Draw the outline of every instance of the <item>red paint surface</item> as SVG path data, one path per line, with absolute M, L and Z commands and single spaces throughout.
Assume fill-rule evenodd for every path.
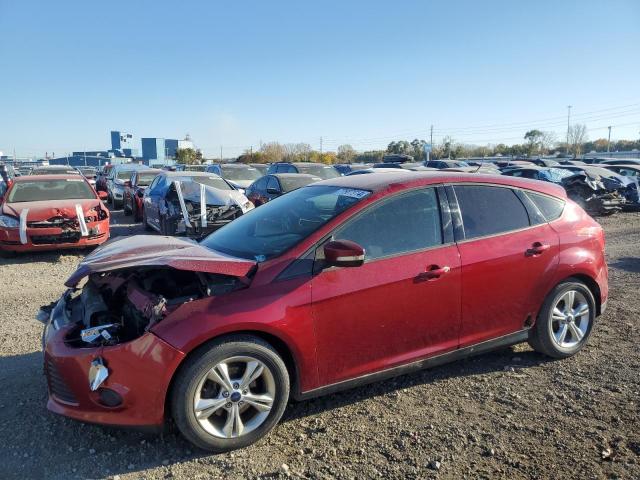
M 109 211 L 96 194 L 95 199 L 80 199 L 49 201 L 23 202 L 11 203 L 7 201 L 3 202 L 0 208 L 0 214 L 11 216 L 19 220 L 22 211 L 28 208 L 27 223 L 33 222 L 44 221 L 53 217 L 62 216 L 73 220 L 77 218 L 75 206 L 80 204 L 84 213 L 85 222 L 89 231 L 98 227 L 100 233 L 91 237 L 80 237 L 80 241 L 67 243 L 41 244 L 35 245 L 31 240 L 31 236 L 42 236 L 59 235 L 63 233 L 63 229 L 58 227 L 42 228 L 36 228 L 26 227 L 27 243 L 21 244 L 19 228 L 8 228 L 0 227 L 0 250 L 19 252 L 83 248 L 96 245 L 100 245 L 109 239 Z M 14 183 L 31 182 L 37 179 L 45 181 L 52 179 L 67 178 L 76 180 L 80 177 L 73 175 L 45 175 L 34 177 L 30 176 L 17 178 Z M 101 209 L 107 217 L 99 221 L 97 215 L 97 209 Z M 10 192 L 9 188 L 4 198 L 8 198 Z M 78 225 L 77 230 L 81 230 Z
M 352 210 L 343 213 L 281 257 L 260 264 L 247 287 L 217 298 L 206 298 L 181 305 L 152 328 L 152 332 L 133 342 L 104 350 L 104 357 L 113 373 L 109 380 L 127 390 L 127 406 L 117 411 L 102 411 L 89 399 L 87 374 L 89 361 L 98 353 L 95 349 L 68 349 L 58 340 L 47 345 L 46 354 L 54 359 L 82 402 L 78 407 L 64 406 L 50 398 L 49 409 L 77 418 L 126 425 L 157 424 L 164 416 L 164 398 L 171 378 L 183 356 L 209 340 L 238 332 L 254 332 L 287 347 L 294 364 L 295 390 L 302 392 L 424 358 L 522 329 L 529 315 L 534 320 L 545 297 L 558 282 L 573 275 L 583 275 L 597 282 L 602 303 L 608 295 L 603 233 L 599 225 L 568 199 L 563 216 L 554 222 L 503 235 L 473 240 L 365 263 L 362 267 L 327 269 L 317 275 L 278 280 L 284 269 L 348 218 L 382 197 L 408 188 L 450 182 L 487 182 L 517 186 L 565 198 L 563 191 L 552 184 L 513 178 L 449 173 L 450 174 L 364 175 L 331 180 L 323 183 L 371 189 L 374 193 Z M 91 271 L 152 264 L 244 276 L 254 267 L 254 262 L 228 258 L 182 239 L 141 236 L 100 248 L 70 280 L 70 284 Z M 550 246 L 540 254 L 531 257 L 525 253 L 536 241 Z M 425 271 L 449 266 L 449 271 L 434 278 Z

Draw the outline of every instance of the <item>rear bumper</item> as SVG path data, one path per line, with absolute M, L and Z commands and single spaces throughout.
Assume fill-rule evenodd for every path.
M 85 422 L 117 426 L 136 427 L 159 427 L 164 424 L 166 394 L 172 377 L 185 355 L 150 332 L 134 340 L 114 346 L 79 348 L 70 346 L 64 341 L 73 326 L 60 321 L 53 324 L 53 316 L 65 310 L 60 305 L 53 310 L 51 321 L 46 325 L 43 339 L 44 347 L 44 368 L 48 385 L 47 409 L 54 413 Z M 110 374 L 97 391 L 90 391 L 88 375 L 91 363 L 97 357 L 101 357 Z M 100 392 L 106 388 L 118 394 L 123 400 L 118 406 L 108 407 L 101 402 Z

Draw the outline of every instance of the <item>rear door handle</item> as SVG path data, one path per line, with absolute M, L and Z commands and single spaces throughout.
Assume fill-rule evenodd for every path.
M 539 242 L 535 242 L 532 246 L 532 247 L 526 250 L 525 253 L 526 256 L 532 256 L 539 255 L 543 253 L 551 247 L 547 244 L 543 244 Z
M 449 266 L 440 267 L 437 265 L 432 265 L 428 267 L 426 271 L 421 273 L 416 276 L 416 281 L 434 280 L 447 273 L 451 270 Z

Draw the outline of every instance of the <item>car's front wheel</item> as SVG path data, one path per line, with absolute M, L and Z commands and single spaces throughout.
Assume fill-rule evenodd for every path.
M 558 284 L 546 298 L 535 324 L 530 333 L 529 342 L 534 350 L 554 358 L 565 358 L 573 355 L 583 348 L 591 332 L 595 319 L 596 307 L 593 295 L 587 286 L 576 279 L 569 279 Z
M 284 412 L 289 394 L 289 376 L 283 360 L 269 344 L 256 337 L 240 335 L 226 338 L 203 347 L 187 360 L 178 373 L 172 390 L 171 401 L 173 418 L 182 434 L 195 445 L 205 450 L 219 452 L 227 451 L 248 446 L 266 435 L 276 424 Z

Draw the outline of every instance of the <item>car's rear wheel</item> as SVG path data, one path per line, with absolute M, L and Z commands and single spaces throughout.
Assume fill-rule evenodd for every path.
M 578 280 L 571 279 L 558 284 L 545 300 L 535 324 L 530 333 L 529 343 L 536 351 L 555 358 L 565 358 L 575 354 L 584 347 L 591 332 L 595 319 L 596 307 L 593 295 L 587 286 Z
M 276 351 L 267 343 L 256 337 L 242 335 L 230 337 L 206 346 L 188 359 L 177 375 L 172 391 L 171 400 L 173 418 L 182 434 L 199 448 L 215 452 L 227 451 L 248 446 L 266 435 L 276 424 L 283 414 L 289 395 L 289 378 L 285 364 Z

